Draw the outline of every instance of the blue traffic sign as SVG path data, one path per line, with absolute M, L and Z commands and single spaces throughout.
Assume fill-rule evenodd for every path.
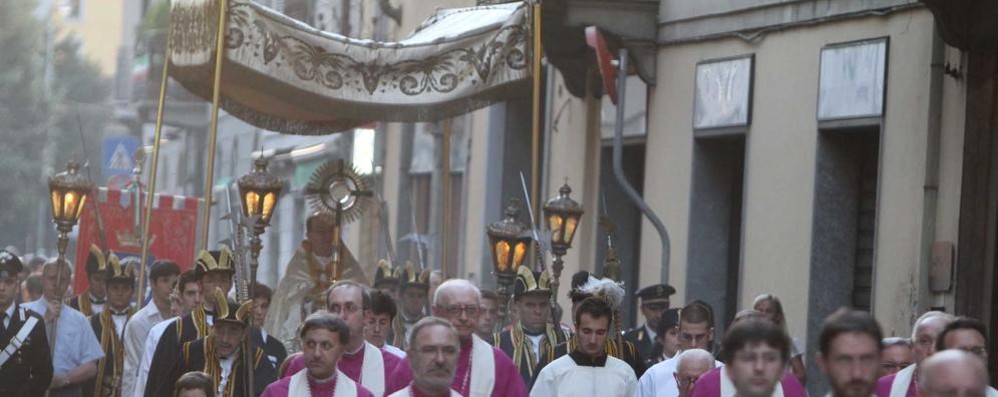
M 112 179 L 119 181 L 124 180 L 132 175 L 134 164 L 133 156 L 139 145 L 139 139 L 133 136 L 112 136 L 104 138 L 102 149 L 102 176 L 105 185 L 112 187 L 109 183 Z M 123 186 L 112 186 L 120 189 Z

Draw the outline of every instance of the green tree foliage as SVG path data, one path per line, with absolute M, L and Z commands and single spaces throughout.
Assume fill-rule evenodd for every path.
M 3 209 L 0 213 L 0 242 L 24 248 L 27 237 L 31 236 L 39 217 L 39 203 L 47 203 L 47 186 L 45 182 L 49 170 L 62 170 L 69 159 L 84 161 L 80 135 L 81 127 L 87 136 L 88 154 L 94 159 L 99 159 L 99 145 L 103 127 L 110 115 L 108 101 L 110 82 L 103 77 L 95 64 L 82 58 L 79 45 L 70 37 L 52 45 L 51 51 L 46 51 L 46 41 L 59 35 L 52 29 L 46 31 L 44 22 L 34 18 L 35 2 L 23 0 L 0 0 L 0 178 L 3 182 L 0 193 Z M 48 143 L 47 136 L 53 140 L 55 150 L 49 160 L 52 164 L 44 164 L 43 151 Z M 51 81 L 45 82 L 46 58 L 51 62 Z

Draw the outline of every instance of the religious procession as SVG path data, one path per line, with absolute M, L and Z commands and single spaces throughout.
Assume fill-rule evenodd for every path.
M 998 338 L 998 172 L 998 24 L 998 3 L 932 0 L 798 1 L 746 0 L 0 0 L 0 180 L 13 182 L 0 191 L 0 397 L 200 397 L 369 396 L 528 397 L 998 397 L 998 357 L 989 341 Z

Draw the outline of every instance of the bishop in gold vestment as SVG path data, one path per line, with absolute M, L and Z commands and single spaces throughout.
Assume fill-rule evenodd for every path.
M 268 334 L 276 338 L 284 344 L 289 354 L 301 351 L 297 338 L 297 329 L 302 320 L 315 311 L 325 308 L 325 298 L 322 293 L 337 280 L 351 280 L 370 286 L 367 276 L 346 248 L 342 249 L 343 256 L 339 267 L 332 263 L 334 246 L 332 238 L 335 225 L 329 215 L 312 214 L 306 222 L 306 238 L 292 258 L 274 293 L 270 308 L 264 323 L 264 328 Z

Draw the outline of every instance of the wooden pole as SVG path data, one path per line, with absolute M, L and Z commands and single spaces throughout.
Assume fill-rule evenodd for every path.
M 159 160 L 161 135 L 163 123 L 165 104 L 165 98 L 168 84 L 168 72 L 172 47 L 172 39 L 171 41 L 168 26 L 166 37 L 166 44 L 157 111 L 152 148 L 152 155 L 148 178 L 145 205 L 145 216 L 139 220 L 142 227 L 141 239 L 142 243 L 142 253 L 138 276 L 138 296 L 144 297 L 146 268 L 150 250 L 150 228 L 153 205 L 157 186 L 158 160 Z
M 219 9 L 214 71 L 213 90 L 211 108 L 211 115 L 209 128 L 207 161 L 205 169 L 204 198 L 204 210 L 203 214 L 200 246 L 202 250 L 207 249 L 208 243 L 211 215 L 214 178 L 214 171 L 215 155 L 217 139 L 218 119 L 220 96 L 222 63 L 224 59 L 224 47 L 227 6 L 228 0 L 218 0 Z
M 540 175 L 539 176 L 540 164 L 541 110 L 541 83 L 542 71 L 541 62 L 543 54 L 541 40 L 541 5 L 539 1 L 532 4 L 533 24 L 533 61 L 532 74 L 533 78 L 532 113 L 531 179 L 531 195 L 534 214 L 540 214 L 542 200 L 539 195 Z M 531 228 L 538 228 L 540 223 L 536 223 Z M 539 222 L 540 215 L 535 220 Z
M 448 118 L 442 121 L 443 141 L 441 154 L 442 158 L 441 165 L 443 187 L 442 208 L 441 249 L 440 259 L 442 278 L 447 279 L 452 275 L 448 273 L 450 239 L 450 226 L 452 213 L 451 208 L 451 193 L 452 189 L 451 168 L 450 160 L 451 156 L 451 140 L 453 119 Z

